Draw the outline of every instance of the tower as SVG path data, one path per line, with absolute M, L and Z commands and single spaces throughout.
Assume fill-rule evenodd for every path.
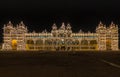
M 25 33 L 27 33 L 27 29 L 24 24 L 22 20 L 17 26 L 16 29 L 17 29 L 17 33 L 16 37 L 17 35 L 16 41 L 17 39 L 17 50 L 25 50 L 26 49 L 25 46 L 26 48 L 25 44 L 26 46 L 25 40 L 26 42 L 25 37 Z
M 98 25 L 97 29 L 96 27 L 96 32 L 98 35 L 98 49 L 101 50 L 106 50 L 106 26 L 102 24 L 102 23 L 101 21 Z
M 7 50 L 11 50 L 12 48 L 12 46 L 11 39 L 12 41 L 11 36 L 12 32 L 15 32 L 15 28 L 13 28 L 13 24 L 11 22 L 10 20 L 7 25 L 6 23 L 3 28 L 3 38 L 4 36 L 3 41 L 2 49 Z
M 106 36 L 109 36 L 107 38 L 111 39 L 110 40 L 111 50 L 118 50 L 118 25 L 115 25 L 112 21 L 109 27 L 109 31 L 107 31 L 107 34 L 110 34 Z
M 66 28 L 67 32 L 67 36 L 70 37 L 72 33 L 71 26 L 70 24 L 67 24 Z
M 65 30 L 65 23 L 63 22 L 60 28 L 61 30 Z
M 53 37 L 57 37 L 58 33 L 57 31 L 57 27 L 55 23 L 54 23 L 52 27 L 51 34 L 52 32 Z
M 59 32 L 58 37 L 66 37 L 66 32 L 67 34 L 65 23 L 64 25 L 64 21 L 58 31 Z

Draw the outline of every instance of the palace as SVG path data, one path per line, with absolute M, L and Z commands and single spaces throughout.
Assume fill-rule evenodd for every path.
M 14 26 L 9 20 L 9 23 L 4 25 L 3 30 L 3 40 L 2 49 L 5 50 L 18 50 L 16 51 L 23 50 L 30 51 L 30 50 L 34 51 L 32 50 L 47 51 L 45 50 L 52 51 L 73 51 L 90 50 L 116 50 L 120 49 L 118 47 L 118 25 L 117 25 L 112 22 L 111 23 L 109 27 L 106 27 L 101 21 L 96 28 L 96 32 L 94 33 L 88 32 L 86 33 L 81 30 L 77 33 L 72 32 L 72 30 L 70 24 L 65 25 L 63 22 L 60 28 L 57 28 L 56 24 L 53 24 L 51 32 L 47 32 L 46 30 L 40 33 L 32 32 L 28 32 L 27 26 L 25 26 L 23 22 L 20 22 L 18 25 Z

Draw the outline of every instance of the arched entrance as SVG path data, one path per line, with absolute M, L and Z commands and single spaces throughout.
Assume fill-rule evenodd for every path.
M 83 50 L 89 49 L 88 45 L 88 41 L 86 40 L 82 40 L 81 43 L 81 49 L 85 49 Z
M 107 50 L 111 50 L 111 40 L 109 39 L 110 40 L 106 40 L 106 48 Z
M 98 49 L 97 44 L 97 40 L 91 40 L 89 45 L 90 47 L 90 49 L 96 49 L 97 50 Z
M 12 40 L 12 50 L 17 50 L 17 40 L 13 39 L 15 40 Z
M 61 39 L 63 40 L 60 39 L 58 40 L 56 40 L 56 45 L 54 45 L 57 52 L 58 51 L 66 51 L 66 43 L 65 39 Z
M 44 49 L 45 50 L 52 50 L 52 40 L 50 39 L 46 39 L 48 40 L 45 40 L 44 46 L 45 44 Z
M 36 45 L 35 49 L 38 50 L 43 50 L 43 40 L 40 39 L 36 40 L 36 42 L 35 47 Z
M 34 42 L 31 38 L 30 40 L 27 40 L 26 43 L 26 49 L 29 50 L 34 50 Z
M 66 49 L 66 47 L 65 46 L 61 46 L 61 51 L 65 51 Z

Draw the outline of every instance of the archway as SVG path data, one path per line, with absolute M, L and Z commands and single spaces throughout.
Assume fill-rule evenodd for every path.
M 36 45 L 43 45 L 43 40 L 39 39 L 41 40 L 37 40 L 36 42 Z
M 40 39 L 36 40 L 36 42 L 35 47 L 36 45 L 35 49 L 38 50 L 42 50 L 43 48 L 43 40 L 41 39 Z
M 75 41 L 75 45 L 79 45 L 79 40 L 75 40 L 74 43 Z
M 110 40 L 106 40 L 106 48 L 107 50 L 111 50 L 111 40 L 109 39 Z
M 46 39 L 48 40 L 45 40 L 44 46 L 45 45 L 44 49 L 47 50 L 51 50 L 52 48 L 52 40 L 50 39 Z
M 81 45 L 88 45 L 88 41 L 86 40 L 82 40 L 81 43 Z
M 90 44 L 90 49 L 98 49 L 97 44 L 97 40 L 91 40 L 89 46 Z
M 87 40 L 82 40 L 81 43 L 81 49 L 89 49 L 88 42 Z
M 26 48 L 27 50 L 31 50 L 32 49 L 33 51 L 34 47 L 34 42 L 31 38 L 30 40 L 27 40 L 26 43 Z
M 12 42 L 12 50 L 17 50 L 17 40 L 13 39 Z
M 61 46 L 61 51 L 65 51 L 66 49 L 66 47 L 65 46 Z

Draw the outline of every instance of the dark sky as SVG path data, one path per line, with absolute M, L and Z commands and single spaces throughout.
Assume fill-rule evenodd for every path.
M 10 20 L 15 24 L 19 23 L 22 19 L 24 22 L 28 27 L 30 31 L 35 30 L 38 32 L 42 32 L 40 31 L 46 28 L 47 28 L 49 32 L 51 29 L 52 24 L 55 23 L 60 27 L 61 23 L 63 22 L 67 23 L 71 23 L 72 29 L 76 32 L 80 30 L 78 29 L 82 29 L 85 31 L 89 31 L 87 30 L 93 31 L 99 22 L 99 21 L 103 21 L 103 23 L 108 25 L 112 21 L 119 25 L 120 23 L 120 1 L 118 0 L 0 0 L 0 28 L 2 28 L 4 24 L 8 22 Z M 2 29 L 0 30 L 2 33 Z

